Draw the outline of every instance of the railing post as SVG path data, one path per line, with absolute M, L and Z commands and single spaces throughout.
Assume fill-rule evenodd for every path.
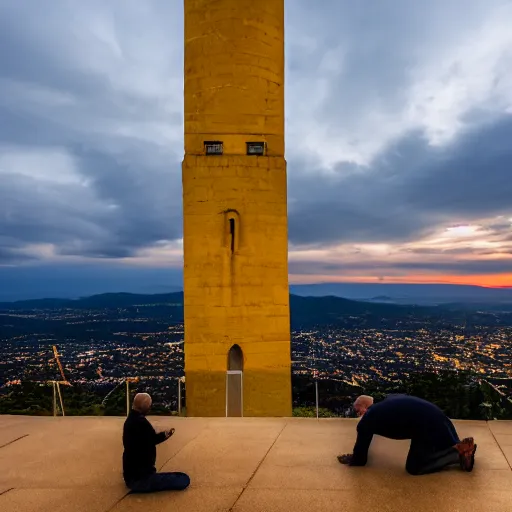
M 59 382 L 56 382 L 56 387 L 58 392 L 60 405 L 62 413 L 62 416 L 65 416 L 65 414 L 63 402 L 60 386 Z
M 318 420 L 319 416 L 319 397 L 318 384 L 318 380 L 315 380 L 315 385 L 316 403 L 316 417 Z
M 52 381 L 53 395 L 53 416 L 56 417 L 57 415 L 57 402 L 56 389 L 56 385 L 55 381 Z
M 181 378 L 178 378 L 178 415 L 181 416 L 181 410 L 182 406 L 181 399 Z
M 129 381 L 130 380 L 126 379 L 126 416 L 130 415 L 129 414 L 130 408 L 130 398 Z

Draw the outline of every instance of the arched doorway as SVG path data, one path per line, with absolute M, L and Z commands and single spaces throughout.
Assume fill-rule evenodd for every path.
M 230 349 L 228 353 L 226 384 L 226 417 L 243 417 L 243 352 L 239 345 L 235 344 Z

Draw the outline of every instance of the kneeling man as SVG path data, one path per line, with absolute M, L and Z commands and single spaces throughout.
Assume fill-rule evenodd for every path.
M 364 466 L 367 461 L 368 450 L 374 434 L 398 440 L 412 439 L 406 463 L 406 469 L 410 474 L 417 475 L 432 473 L 454 464 L 459 464 L 462 469 L 469 472 L 473 469 L 477 445 L 471 437 L 460 440 L 452 422 L 437 406 L 423 399 L 406 395 L 390 395 L 374 406 L 372 397 L 363 395 L 357 398 L 353 406 L 357 414 L 362 417 L 357 427 L 357 439 L 352 454 L 340 455 L 338 459 L 340 463 L 352 466 Z

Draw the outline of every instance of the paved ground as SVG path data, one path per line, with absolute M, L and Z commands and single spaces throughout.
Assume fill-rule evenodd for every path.
M 339 465 L 336 454 L 351 452 L 355 436 L 356 420 L 150 418 L 157 429 L 174 426 L 177 432 L 172 439 L 158 446 L 158 469 L 186 471 L 191 477 L 193 483 L 187 491 L 143 496 L 127 495 L 120 473 L 122 448 L 120 434 L 124 418 L 45 418 L 0 416 L 0 511 L 5 512 L 43 512 L 230 511 L 242 512 L 319 511 L 406 511 L 465 512 L 469 511 L 510 512 L 512 508 L 512 422 L 455 422 L 461 436 L 473 435 L 478 443 L 477 461 L 473 474 L 464 473 L 458 469 L 447 470 L 441 474 L 413 477 L 405 474 L 404 465 L 409 443 L 376 438 L 372 444 L 370 464 L 364 468 L 351 468 Z

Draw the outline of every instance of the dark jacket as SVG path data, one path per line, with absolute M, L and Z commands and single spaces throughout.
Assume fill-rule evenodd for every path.
M 144 415 L 136 411 L 132 410 L 125 421 L 123 431 L 123 444 L 124 448 L 123 459 L 123 476 L 126 483 L 136 481 L 144 478 L 156 472 L 155 464 L 156 460 L 156 445 L 166 440 L 165 432 L 157 433 Z
M 351 465 L 356 466 L 366 465 L 368 450 L 374 434 L 393 439 L 411 439 L 437 450 L 442 450 L 456 444 L 459 440 L 452 422 L 437 406 L 425 400 L 416 397 L 405 395 L 390 395 L 382 401 L 371 406 L 363 416 L 357 427 L 357 438 L 353 453 Z

